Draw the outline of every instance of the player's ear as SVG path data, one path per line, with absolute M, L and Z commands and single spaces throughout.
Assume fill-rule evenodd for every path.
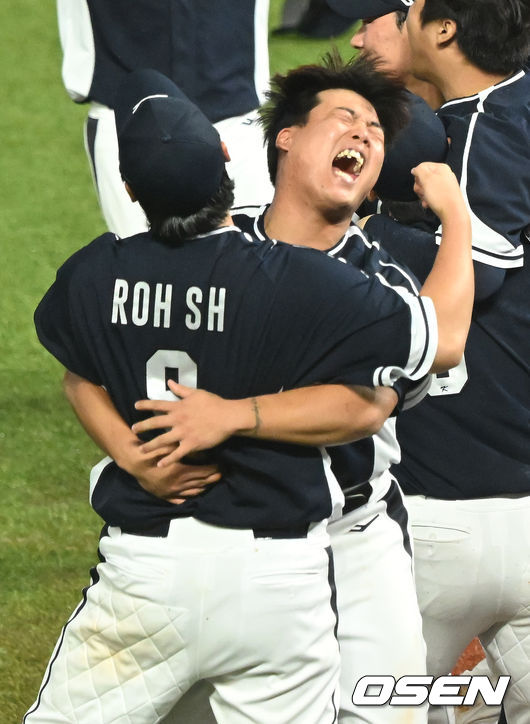
M 280 130 L 276 138 L 276 147 L 280 150 L 286 151 L 290 148 L 293 136 L 293 127 L 291 126 Z
M 228 149 L 226 145 L 223 141 L 221 141 L 221 145 L 225 159 L 225 161 L 230 162 L 231 160 L 231 158 Z
M 440 20 L 438 25 L 436 39 L 439 46 L 447 45 L 455 38 L 457 31 L 457 26 L 455 21 L 449 18 L 445 18 Z
M 127 181 L 124 182 L 125 188 L 132 202 L 136 202 L 137 198 L 134 193 Z

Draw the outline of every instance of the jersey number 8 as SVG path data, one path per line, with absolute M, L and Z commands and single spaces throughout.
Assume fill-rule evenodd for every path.
M 154 400 L 161 400 L 172 401 L 178 398 L 167 388 L 167 380 L 171 379 L 185 386 L 197 388 L 197 365 L 186 352 L 175 350 L 159 350 L 150 357 L 146 365 L 146 389 L 148 398 Z

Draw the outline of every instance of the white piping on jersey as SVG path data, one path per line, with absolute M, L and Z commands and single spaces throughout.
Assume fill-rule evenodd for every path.
M 444 109 L 452 105 L 468 102 L 477 99 L 482 104 L 491 93 L 496 90 L 519 80 L 525 76 L 526 72 L 522 70 L 517 73 L 517 74 L 483 90 L 476 94 L 469 96 L 448 101 L 441 106 L 440 110 Z
M 417 298 L 415 294 L 414 296 L 405 286 L 390 284 L 381 273 L 377 272 L 375 276 L 383 285 L 394 290 L 408 303 L 411 297 Z
M 169 98 L 168 94 L 152 94 L 154 95 L 149 95 L 143 98 L 133 107 L 132 111 L 133 115 L 138 109 L 145 101 L 157 98 Z
M 467 134 L 462 161 L 462 172 L 460 182 L 460 187 L 470 216 L 472 229 L 472 257 L 477 261 L 501 268 L 511 268 L 523 265 L 523 255 L 521 245 L 515 247 L 504 236 L 487 225 L 479 218 L 470 205 L 467 192 L 469 156 L 474 132 L 480 114 L 484 112 L 483 103 L 486 97 L 479 94 L 480 98 L 477 111 L 472 115 Z M 495 86 L 483 92 L 488 94 L 499 86 Z M 480 239 L 480 245 L 476 244 Z M 438 232 L 442 231 L 440 226 Z
M 392 464 L 399 463 L 401 458 L 401 449 L 396 434 L 396 417 L 390 417 L 385 422 L 378 432 L 372 438 L 374 446 L 373 455 L 373 466 L 370 478 L 378 478 L 388 470 Z
M 260 106 L 266 101 L 265 93 L 269 86 L 270 72 L 269 64 L 268 33 L 269 0 L 256 0 L 254 15 L 254 31 L 255 49 L 254 66 L 254 83 L 256 92 Z
M 271 240 L 262 233 L 259 228 L 259 222 L 269 204 L 264 204 L 260 206 L 252 205 L 232 207 L 231 212 L 233 214 L 244 214 L 245 216 L 253 218 L 253 228 L 254 234 L 260 241 L 273 241 L 277 243 L 275 240 Z
M 468 199 L 467 190 L 468 168 L 468 162 L 472 138 L 478 117 L 478 112 L 473 114 L 468 130 L 462 161 L 462 173 L 460 182 L 460 186 L 467 206 L 470 208 Z
M 373 384 L 376 386 L 393 384 L 394 381 L 402 375 L 401 370 L 406 369 L 405 373 L 408 379 L 417 380 L 425 376 L 429 372 L 435 357 L 438 346 L 438 330 L 436 313 L 433 301 L 430 297 L 417 296 L 404 287 L 390 284 L 379 272 L 373 275 L 385 286 L 395 291 L 405 302 L 409 306 L 411 314 L 411 342 L 408 360 L 404 368 L 390 366 L 377 368 L 374 373 Z
M 230 231 L 242 232 L 240 228 L 230 223 L 230 225 L 219 227 L 211 231 L 201 234 L 197 235 L 192 238 L 196 239 L 205 238 L 211 236 L 221 234 Z
M 89 477 L 89 502 L 91 506 L 94 492 L 103 471 L 108 465 L 114 462 L 111 457 L 107 456 L 101 460 L 91 469 Z
M 332 510 L 329 520 L 333 520 L 341 517 L 342 511 L 345 501 L 344 495 L 339 483 L 331 468 L 331 458 L 326 448 L 322 446 L 319 446 L 319 452 L 321 453 L 325 477 L 327 482 L 331 500 Z
M 333 257 L 340 252 L 348 240 L 353 236 L 358 236 L 367 248 L 374 248 L 378 250 L 380 249 L 380 245 L 378 241 L 372 241 L 368 240 L 363 231 L 358 226 L 351 226 L 348 230 L 343 238 L 334 248 L 327 252 L 328 255 Z M 407 272 L 399 265 L 389 262 L 385 262 L 378 260 L 379 265 L 383 267 L 391 267 L 397 270 L 408 282 L 411 288 L 416 295 L 419 295 L 420 290 L 418 288 L 415 282 Z M 405 287 L 401 287 L 408 292 L 411 291 Z
M 361 229 L 355 225 L 351 225 L 348 229 L 342 239 L 336 245 L 326 252 L 328 256 L 335 256 L 343 249 L 345 245 L 352 236 L 356 236 L 360 237 L 366 247 L 380 249 L 378 242 L 370 242 L 366 237 Z
M 514 247 L 501 235 L 494 231 L 478 218 L 468 206 L 471 219 L 473 231 L 480 230 L 481 239 L 486 239 L 491 238 L 491 249 L 500 241 L 503 246 L 503 250 L 494 251 L 489 252 L 472 245 L 472 256 L 473 260 L 487 265 L 505 269 L 523 266 L 524 260 L 524 252 L 522 246 Z M 438 247 L 441 243 L 442 231 L 442 226 L 440 226 L 435 233 L 435 240 Z
M 412 278 L 403 268 L 396 264 L 379 260 L 379 264 L 384 267 L 390 267 L 396 269 L 409 283 L 413 291 L 418 295 L 420 291 Z
M 255 218 L 256 214 L 260 215 L 266 204 L 262 205 L 252 204 L 244 204 L 246 205 L 234 206 L 230 209 L 232 214 L 242 213 L 247 216 Z

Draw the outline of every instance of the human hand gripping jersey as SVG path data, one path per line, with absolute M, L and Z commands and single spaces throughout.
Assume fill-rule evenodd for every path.
M 389 384 L 400 376 L 421 379 L 431 366 L 437 343 L 435 316 L 430 300 L 393 292 L 380 282 L 315 250 L 256 240 L 231 226 L 173 247 L 159 242 L 148 233 L 121 240 L 107 233 L 72 256 L 58 272 L 57 278 L 36 311 L 35 322 L 40 341 L 69 370 L 107 389 L 120 413 L 130 425 L 141 418 L 133 403 L 147 396 L 158 400 L 167 395 L 166 381 L 169 377 L 233 399 L 322 382 L 339 382 L 364 385 Z M 221 482 L 203 494 L 177 507 L 150 494 L 111 461 L 101 466 L 92 495 L 93 508 L 109 523 L 131 532 L 166 526 L 172 517 L 191 516 L 220 526 L 285 529 L 328 517 L 342 496 L 318 449 L 234 438 L 217 448 L 214 456 L 224 474 Z

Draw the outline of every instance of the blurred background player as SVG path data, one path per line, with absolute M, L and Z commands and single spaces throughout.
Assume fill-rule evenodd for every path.
M 271 31 L 275 35 L 286 33 L 294 33 L 308 37 L 317 38 L 327 38 L 341 34 L 351 25 L 350 21 L 330 8 L 325 0 L 284 0 L 281 21 L 281 25 Z
M 58 23 L 63 54 L 62 75 L 65 88 L 76 103 L 90 103 L 85 127 L 85 144 L 102 212 L 109 230 L 123 237 L 146 230 L 145 216 L 139 205 L 132 206 L 125 191 L 118 167 L 118 150 L 113 108 L 116 89 L 126 73 L 136 68 L 153 68 L 171 78 L 202 110 L 233 150 L 227 169 L 230 176 L 237 179 L 235 205 L 261 202 L 271 198 L 272 190 L 266 172 L 266 163 L 260 130 L 255 123 L 255 109 L 260 105 L 269 80 L 268 33 L 269 0 L 219 0 L 213 3 L 190 0 L 166 0 L 154 3 L 148 0 L 57 0 Z
M 405 85 L 408 90 L 421 97 L 434 109 L 438 108 L 443 99 L 437 88 L 428 82 L 417 78 L 413 75 L 411 53 L 407 37 L 406 20 L 408 10 L 414 0 L 325 0 L 332 10 L 348 19 L 350 23 L 362 21 L 349 42 L 353 48 L 364 54 L 375 54 L 382 62 L 382 69 L 395 74 Z

